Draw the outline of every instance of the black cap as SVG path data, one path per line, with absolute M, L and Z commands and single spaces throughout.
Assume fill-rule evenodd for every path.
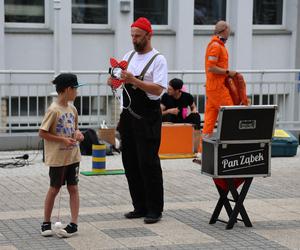
M 53 85 L 54 83 L 56 85 L 56 89 L 57 91 L 61 91 L 69 87 L 77 88 L 85 84 L 79 84 L 77 78 L 77 76 L 73 74 L 69 73 L 61 73 L 63 74 L 59 74 L 53 81 Z
M 182 89 L 183 83 L 183 81 L 181 79 L 175 78 L 171 80 L 170 80 L 169 84 L 174 90 L 178 90 Z

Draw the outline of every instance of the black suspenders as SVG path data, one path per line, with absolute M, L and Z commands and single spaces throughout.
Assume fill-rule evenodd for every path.
M 151 65 L 156 57 L 159 55 L 160 55 L 160 53 L 156 53 L 156 54 L 152 56 L 152 57 L 145 66 L 141 73 L 138 77 L 140 80 L 143 80 L 144 76 Z M 128 66 L 132 58 L 136 52 L 134 50 L 130 55 L 128 59 Z
M 136 77 L 139 78 L 137 79 L 143 80 L 146 73 L 149 68 L 155 59 L 160 53 L 156 53 L 156 54 L 152 56 L 152 57 L 145 66 L 142 71 L 140 75 Z M 130 114 L 134 116 L 135 118 L 140 119 L 142 118 L 142 116 L 133 111 L 130 105 L 129 104 L 127 108 L 126 108 L 130 113 Z M 134 50 L 130 55 L 128 59 L 128 65 L 136 52 Z M 131 92 L 133 95 L 133 92 L 126 89 L 127 94 L 130 94 L 127 92 Z M 148 98 L 143 90 L 136 90 L 139 91 L 143 91 L 146 98 Z M 133 87 L 135 86 L 130 86 L 130 87 L 127 85 L 130 88 L 135 89 L 137 89 Z M 123 87 L 126 88 L 126 86 Z

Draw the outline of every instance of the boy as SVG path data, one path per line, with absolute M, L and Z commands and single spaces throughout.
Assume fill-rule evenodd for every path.
M 44 209 L 44 221 L 41 227 L 41 236 L 49 236 L 53 235 L 51 227 L 51 215 L 56 197 L 60 190 L 61 186 L 67 182 L 67 187 L 70 197 L 71 222 L 63 229 L 61 229 L 56 233 L 60 237 L 70 237 L 77 233 L 77 224 L 79 209 L 78 175 L 79 171 L 79 163 L 81 159 L 80 151 L 78 143 L 84 139 L 83 135 L 78 129 L 78 114 L 76 108 L 68 102 L 74 101 L 77 95 L 77 88 L 83 84 L 78 84 L 76 75 L 67 73 L 57 75 L 53 82 L 56 86 L 56 90 L 58 94 L 57 100 L 52 103 L 46 112 L 39 130 L 39 136 L 44 139 L 45 151 L 45 164 L 49 166 L 50 186 L 45 200 Z

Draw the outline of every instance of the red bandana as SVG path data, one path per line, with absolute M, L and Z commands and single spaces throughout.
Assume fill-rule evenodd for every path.
M 131 27 L 136 27 L 141 29 L 149 33 L 152 33 L 152 29 L 150 21 L 146 18 L 145 17 L 141 17 L 139 18 L 133 23 L 132 23 Z

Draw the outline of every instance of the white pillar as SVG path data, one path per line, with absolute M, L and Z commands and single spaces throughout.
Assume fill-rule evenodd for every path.
M 4 12 L 4 0 L 0 0 L 0 56 L 0 70 L 4 70 L 5 68 L 5 50 L 4 37 L 5 33 L 4 28 L 5 19 Z M 6 123 L 6 108 L 7 108 L 5 99 L 2 100 L 2 96 L 0 92 L 0 128 L 3 127 L 5 127 Z M 4 83 L 5 76 L 1 74 L 0 75 L 0 91 L 2 91 L 1 84 Z M 5 131 L 0 130 L 0 133 Z
M 289 59 L 290 57 L 289 64 L 286 68 L 296 69 L 300 69 L 300 50 L 299 46 L 300 38 L 300 2 L 297 0 L 289 0 L 285 7 L 286 16 L 285 21 L 285 26 L 287 30 L 292 31 L 290 38 L 289 47 L 286 53 L 289 53 Z M 300 114 L 300 110 L 297 104 L 300 101 L 299 96 L 299 90 L 296 84 L 292 92 L 291 92 L 287 101 L 287 107 L 293 107 L 287 110 L 287 119 L 295 121 L 299 120 Z M 299 74 L 294 75 L 290 74 L 290 81 L 299 80 Z
M 128 4 L 129 8 L 129 11 L 125 9 L 121 10 L 121 4 L 122 0 L 114 0 L 116 1 L 111 1 L 111 10 L 112 22 L 112 26 L 115 32 L 114 45 L 114 55 L 113 55 L 117 60 L 121 60 L 126 52 L 127 52 L 133 48 L 131 40 L 131 35 L 130 31 L 131 31 L 130 27 L 133 21 L 133 2 L 132 0 L 128 0 L 124 1 Z
M 193 67 L 194 56 L 193 55 L 193 42 L 194 36 L 193 34 L 194 30 L 193 26 L 194 22 L 194 0 L 189 0 L 181 1 L 183 0 L 172 1 L 174 5 L 174 10 L 172 18 L 174 23 L 174 28 L 176 32 L 176 44 L 174 54 L 175 52 L 175 69 L 192 69 Z M 188 15 L 185 13 L 191 13 Z
M 4 70 L 5 68 L 5 45 L 4 41 L 5 31 L 4 27 L 5 23 L 4 4 L 4 0 L 0 0 L 0 56 L 0 70 Z M 0 75 L 0 79 L 3 80 L 2 75 Z M 0 81 L 0 85 L 1 83 L 3 81 Z
M 113 1 L 109 1 L 110 7 L 109 9 L 112 23 L 112 27 L 115 33 L 114 36 L 114 54 L 109 57 L 115 57 L 119 62 L 123 58 L 125 54 L 133 48 L 131 40 L 131 29 L 130 27 L 133 21 L 133 0 L 115 0 Z M 119 104 L 114 97 L 111 104 L 111 119 L 110 124 L 117 124 L 117 119 L 118 121 L 120 115 L 120 111 Z
M 233 56 L 232 60 L 233 64 L 231 67 L 233 69 L 252 69 L 252 31 L 253 9 L 253 0 L 236 0 L 232 1 L 230 6 L 231 8 L 230 14 L 233 18 L 229 21 L 231 25 L 232 29 L 234 33 L 234 44 L 231 56 Z
M 300 41 L 300 2 L 298 1 L 296 5 L 297 11 L 296 32 L 296 44 L 295 49 L 296 47 L 296 51 L 295 56 L 296 54 L 295 63 L 295 67 L 296 69 L 300 69 L 300 45 L 299 47 Z M 300 73 L 299 75 L 299 81 L 300 79 Z
M 60 0 L 54 0 L 54 7 L 53 5 L 54 11 L 54 29 L 53 27 L 54 32 L 54 36 L 53 40 L 54 44 L 53 49 L 54 47 L 54 54 L 53 52 L 54 58 L 53 56 L 54 69 L 55 75 L 58 75 L 60 71 L 59 52 L 60 47 L 59 44 L 59 26 L 60 22 L 59 17 L 60 19 L 60 13 L 61 7 Z
M 297 43 L 295 44 L 299 44 L 300 42 L 300 4 L 298 0 L 297 5 L 298 10 L 297 31 Z M 300 69 L 300 50 L 299 46 L 296 46 L 296 63 L 295 65 L 297 69 Z M 300 110 L 299 106 L 295 108 L 298 111 L 296 116 L 294 117 L 299 120 L 300 116 Z M 298 75 L 298 79 L 300 82 L 300 72 Z M 298 85 L 298 93 L 299 93 L 300 92 L 299 87 L 299 83 Z M 298 103 L 299 103 L 300 99 L 298 94 Z
M 55 74 L 57 74 L 61 71 L 72 71 L 72 18 L 71 20 L 72 14 L 72 5 L 71 0 L 54 0 L 54 59 L 54 66 Z

